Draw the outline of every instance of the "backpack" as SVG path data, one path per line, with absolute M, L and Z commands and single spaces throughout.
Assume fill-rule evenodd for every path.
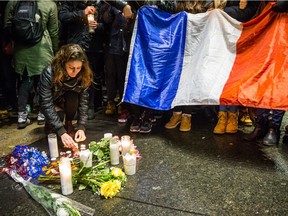
M 36 0 L 25 1 L 19 0 L 18 1 L 15 6 L 15 9 L 12 21 L 11 31 L 13 36 L 16 43 L 18 42 L 27 45 L 34 45 L 41 41 L 44 30 L 42 24 L 41 12 L 38 8 L 38 5 Z

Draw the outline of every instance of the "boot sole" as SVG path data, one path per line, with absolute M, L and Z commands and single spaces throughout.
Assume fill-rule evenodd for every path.
M 18 126 L 17 128 L 19 129 L 23 129 L 32 124 L 32 120 L 30 123 L 24 122 L 26 123 L 18 123 L 17 127 Z
M 187 132 L 191 131 L 191 127 L 190 129 L 179 129 L 179 131 L 183 132 Z
M 221 130 L 221 132 L 217 131 L 213 131 L 214 134 L 225 134 L 225 131 L 222 132 Z
M 180 120 L 176 125 L 168 127 L 170 126 L 166 127 L 168 126 L 165 126 L 166 129 L 173 129 L 177 127 L 181 122 Z

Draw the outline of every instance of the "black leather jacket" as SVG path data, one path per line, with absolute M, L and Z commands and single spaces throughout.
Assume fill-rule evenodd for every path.
M 85 89 L 81 87 L 80 82 L 77 78 L 68 79 L 63 81 L 63 86 L 59 87 L 52 82 L 54 74 L 50 65 L 43 70 L 43 71 L 40 77 L 38 88 L 38 97 L 41 112 L 44 114 L 47 123 L 52 126 L 53 130 L 58 133 L 59 136 L 63 135 L 66 131 L 62 122 L 55 109 L 55 104 L 61 100 L 63 95 L 66 91 L 73 91 L 79 93 L 79 100 L 77 128 L 83 130 L 84 130 L 87 122 L 88 116 L 87 111 L 88 113 L 88 98 L 89 96 L 88 92 L 88 88 Z

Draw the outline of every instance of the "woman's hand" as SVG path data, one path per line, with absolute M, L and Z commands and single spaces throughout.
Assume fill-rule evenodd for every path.
M 75 135 L 75 141 L 77 142 L 81 142 L 85 140 L 86 140 L 86 136 L 84 131 L 82 130 L 78 130 Z
M 87 16 L 89 14 L 94 14 L 95 12 L 95 7 L 93 6 L 87 6 L 84 11 L 85 15 Z
M 61 136 L 61 140 L 65 148 L 74 148 L 76 144 L 71 136 L 66 133 L 65 133 Z M 76 135 L 75 136 L 76 138 Z

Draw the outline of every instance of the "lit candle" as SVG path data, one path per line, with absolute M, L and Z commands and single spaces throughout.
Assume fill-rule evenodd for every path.
M 50 158 L 55 158 L 59 157 L 58 147 L 57 140 L 57 135 L 54 133 L 50 133 L 52 134 L 48 134 L 48 142 L 49 146 Z
M 112 138 L 112 133 L 105 133 L 104 136 L 104 138 Z
M 84 164 L 85 167 L 92 167 L 92 152 L 88 149 L 86 150 L 84 150 L 80 152 L 80 159 Z
M 118 165 L 119 163 L 119 158 L 120 154 L 119 153 L 119 149 L 118 140 L 114 138 L 110 139 L 110 157 L 111 165 Z
M 60 175 L 61 183 L 62 194 L 64 195 L 68 195 L 72 193 L 73 191 L 72 177 L 72 173 L 70 159 L 68 158 L 63 157 L 60 161 L 59 166 Z
M 86 145 L 85 144 L 81 144 L 80 147 L 80 151 L 82 151 L 86 149 Z
M 122 156 L 126 155 L 126 153 L 129 153 L 131 148 L 130 136 L 126 135 L 124 136 L 122 136 L 121 139 L 122 152 Z
M 95 19 L 94 18 L 94 14 L 89 14 L 87 15 L 88 23 L 90 21 L 94 21 Z M 93 28 L 89 27 L 89 33 L 94 33 L 95 31 Z
M 123 155 L 124 170 L 127 175 L 134 175 L 136 172 L 136 156 L 135 154 L 131 155 L 128 152 L 124 157 Z

